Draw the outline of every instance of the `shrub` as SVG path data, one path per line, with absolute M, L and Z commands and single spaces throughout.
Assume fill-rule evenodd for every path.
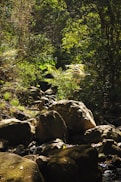
M 68 68 L 65 70 L 60 69 L 62 68 L 57 69 L 53 67 L 53 69 L 49 70 L 53 76 L 55 78 L 51 79 L 44 79 L 47 81 L 58 88 L 57 95 L 57 99 L 68 99 L 72 94 L 75 90 L 80 89 L 80 83 L 81 81 L 85 76 L 86 75 L 84 71 L 84 65 L 80 64 L 75 65 L 71 64 L 66 66 Z

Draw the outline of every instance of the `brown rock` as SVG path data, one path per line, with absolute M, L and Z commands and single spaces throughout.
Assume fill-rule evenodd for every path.
M 59 100 L 61 101 L 54 102 L 49 109 L 52 109 L 57 111 L 62 117 L 66 123 L 67 126 L 69 131 L 72 133 L 74 133 L 87 130 L 88 129 L 93 128 L 97 125 L 96 124 L 93 117 L 92 113 L 84 104 L 84 103 L 78 101 L 70 100 Z
M 121 141 L 121 131 L 117 128 L 116 128 L 112 125 L 101 125 L 97 126 L 94 128 L 86 130 L 85 134 L 84 132 L 83 140 L 87 143 L 97 143 L 101 141 L 103 141 L 103 139 L 113 139 L 118 142 L 119 141 Z
M 10 119 L 8 119 L 0 121 L 0 139 L 3 139 L 8 141 L 9 145 L 26 144 L 28 144 L 32 138 L 32 135 L 31 128 L 28 122 L 21 121 L 14 118 Z
M 20 182 L 27 182 L 25 181 L 32 182 L 44 182 L 44 180 L 42 174 L 40 172 L 36 163 L 30 160 L 19 156 L 15 154 L 4 152 L 0 152 L 0 180 L 1 182 L 5 182 L 10 181 L 15 182 L 19 181 Z
M 59 138 L 65 141 L 67 136 L 67 132 L 66 125 L 64 121 L 61 116 L 60 116 L 58 112 L 54 111 L 48 111 L 44 113 L 39 115 L 35 133 L 37 140 L 41 143 L 47 142 L 57 138 Z
M 45 180 L 48 182 L 52 181 L 55 182 L 78 182 L 82 181 L 83 182 L 99 181 L 99 178 L 100 174 L 98 168 L 98 155 L 96 149 L 93 148 L 88 145 L 78 145 L 80 146 L 75 146 L 68 148 L 63 149 L 50 159 L 45 170 L 44 175 L 47 179 Z

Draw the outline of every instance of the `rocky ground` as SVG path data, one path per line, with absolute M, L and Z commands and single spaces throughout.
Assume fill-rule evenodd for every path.
M 35 111 L 36 114 L 33 117 L 19 110 L 12 110 L 12 115 L 9 115 L 7 111 L 9 111 L 11 106 L 6 104 L 7 112 L 1 110 L 0 132 L 0 182 L 11 181 L 21 181 L 23 182 L 27 180 L 31 182 L 63 182 L 81 182 L 106 182 L 110 181 L 115 182 L 121 181 L 121 127 L 116 127 L 112 125 L 99 125 L 97 126 L 92 113 L 82 102 L 71 100 L 66 100 L 56 101 L 51 89 L 48 90 L 44 93 L 37 89 L 32 88 L 31 92 L 31 96 L 34 97 L 34 102 L 30 103 L 29 109 Z

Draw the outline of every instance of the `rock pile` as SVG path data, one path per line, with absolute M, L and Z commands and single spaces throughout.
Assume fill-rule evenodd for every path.
M 88 182 L 97 182 L 102 181 L 101 177 L 102 177 L 101 173 L 104 169 L 102 163 L 106 163 L 110 155 L 111 155 L 113 162 L 120 168 L 121 146 L 121 132 L 120 128 L 116 128 L 110 125 L 102 125 L 96 126 L 93 116 L 90 110 L 81 102 L 70 100 L 63 100 L 59 101 L 54 101 L 53 103 L 49 104 L 47 109 L 42 112 L 40 108 L 40 111 L 32 123 L 32 119 L 21 120 L 14 118 L 1 120 L 0 123 L 0 182 L 11 181 L 19 181 L 24 182 L 26 179 L 30 182 L 63 182 L 81 182 L 79 181 Z M 110 164 L 109 159 L 108 162 Z

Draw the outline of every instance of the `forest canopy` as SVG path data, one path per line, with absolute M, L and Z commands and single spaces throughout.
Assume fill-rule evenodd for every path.
M 0 83 L 1 91 L 7 84 L 16 83 L 21 87 L 26 87 L 35 86 L 41 88 L 40 83 L 41 81 L 45 81 L 58 88 L 57 95 L 57 99 L 73 99 L 82 101 L 92 110 L 96 117 L 99 116 L 106 120 L 121 117 L 121 86 L 121 23 L 121 1 L 117 0 L 82 0 L 80 1 L 74 0 L 18 0 L 20 1 L 13 0 L 0 0 L 0 12 L 1 16 L 0 21 Z M 47 78 L 47 75 L 52 75 L 52 78 Z

